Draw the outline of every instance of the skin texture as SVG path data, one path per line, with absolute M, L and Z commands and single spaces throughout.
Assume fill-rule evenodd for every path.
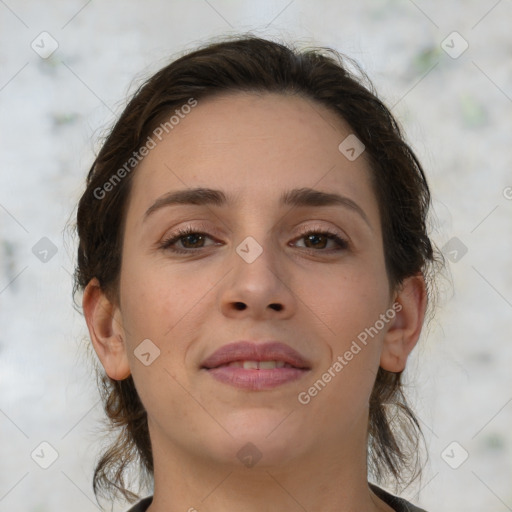
M 352 130 L 326 107 L 298 96 L 246 93 L 232 93 L 201 101 L 136 168 L 126 221 L 118 303 L 110 303 L 94 278 L 84 292 L 83 306 L 93 345 L 109 377 L 120 380 L 132 374 L 142 401 L 146 408 L 155 464 L 155 490 L 150 512 L 197 510 L 216 512 L 228 510 L 257 511 L 276 510 L 321 512 L 393 510 L 371 492 L 367 485 L 366 448 L 368 401 L 379 365 L 390 371 L 401 371 L 420 334 L 427 299 L 422 275 L 408 278 L 397 292 L 390 289 L 385 267 L 379 212 L 364 154 L 351 162 L 337 148 Z M 265 391 L 241 390 L 217 381 L 200 368 L 201 362 L 222 345 L 239 340 L 277 340 L 292 346 L 311 362 L 311 371 L 300 379 Z M 374 324 L 396 301 L 402 309 L 306 406 L 298 402 L 298 393 L 307 391 L 364 330 Z M 144 212 L 164 193 L 195 187 L 219 188 L 234 199 L 230 206 L 177 205 L 160 208 L 144 219 Z M 353 209 L 340 206 L 291 207 L 278 204 L 281 192 L 304 187 L 345 195 L 361 207 L 368 222 Z M 174 245 L 192 255 L 159 248 L 158 244 L 188 225 L 211 238 L 183 238 Z M 147 367 L 135 357 L 134 350 L 146 338 L 160 349 L 160 355 Z M 335 241 L 321 238 L 315 247 L 301 232 L 332 230 L 348 241 L 348 248 L 340 250 Z M 235 250 L 250 235 L 264 250 L 250 265 Z M 241 463 L 236 453 L 250 441 L 262 455 L 251 469 Z

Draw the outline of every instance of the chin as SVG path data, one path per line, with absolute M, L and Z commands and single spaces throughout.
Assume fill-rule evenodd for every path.
M 265 468 L 278 467 L 286 464 L 298 456 L 298 446 L 303 450 L 307 444 L 304 439 L 305 431 L 286 418 L 289 412 L 274 410 L 263 410 L 259 409 L 236 414 L 221 422 L 231 436 L 223 436 L 223 440 L 215 446 L 220 450 L 217 455 L 226 462 L 251 467 L 250 462 L 251 457 L 254 463 L 252 467 Z

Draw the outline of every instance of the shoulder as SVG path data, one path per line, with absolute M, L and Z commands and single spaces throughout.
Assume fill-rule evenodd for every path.
M 423 509 L 419 508 L 402 498 L 395 496 L 380 488 L 375 485 L 370 483 L 370 487 L 375 494 L 387 504 L 393 508 L 397 512 L 427 512 Z
M 149 506 L 152 502 L 153 498 L 154 497 L 150 496 L 140 501 L 127 511 L 128 512 L 146 512 Z

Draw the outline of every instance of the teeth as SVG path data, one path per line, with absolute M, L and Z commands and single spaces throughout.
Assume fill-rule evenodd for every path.
M 269 369 L 280 368 L 284 367 L 285 362 L 281 361 L 262 361 L 260 362 L 259 363 L 259 368 L 262 369 Z
M 253 361 L 235 361 L 237 362 L 232 362 L 226 365 L 226 366 L 230 367 L 234 367 L 248 369 L 271 369 L 287 367 L 292 367 L 289 364 L 282 361 L 259 361 L 261 362 Z
M 227 364 L 222 366 L 233 367 L 242 368 L 243 366 L 243 362 L 241 361 L 235 361 L 237 362 L 232 362 Z

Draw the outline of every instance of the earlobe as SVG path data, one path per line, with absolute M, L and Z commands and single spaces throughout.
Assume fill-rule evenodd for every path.
M 380 366 L 385 370 L 395 373 L 404 371 L 407 359 L 417 342 L 421 333 L 426 310 L 427 296 L 425 281 L 422 273 L 409 277 L 404 280 L 396 297 L 394 310 L 397 312 L 392 324 L 386 333 L 383 343 L 380 362 Z
M 119 307 L 112 303 L 101 288 L 98 279 L 93 277 L 84 290 L 82 305 L 90 336 L 93 346 L 108 376 L 115 380 L 123 380 L 131 374 L 127 355 L 124 331 Z

